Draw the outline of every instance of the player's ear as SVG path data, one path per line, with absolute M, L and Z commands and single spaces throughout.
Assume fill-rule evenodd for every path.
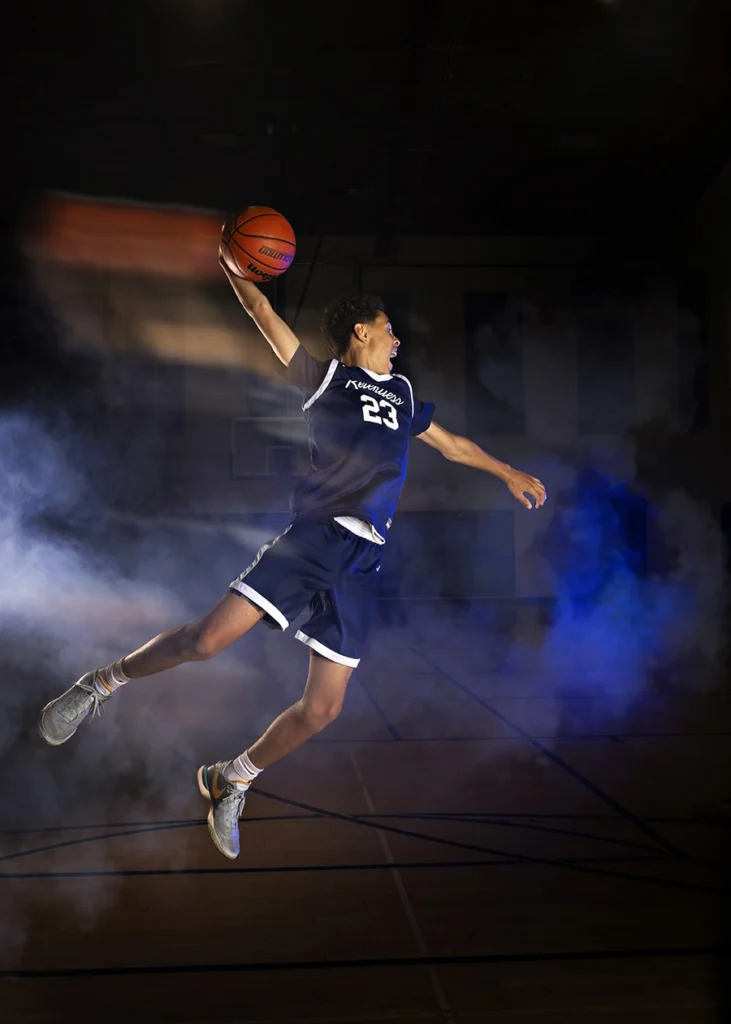
M 358 323 L 354 325 L 353 331 L 358 341 L 363 342 L 367 342 L 367 325 L 362 323 Z

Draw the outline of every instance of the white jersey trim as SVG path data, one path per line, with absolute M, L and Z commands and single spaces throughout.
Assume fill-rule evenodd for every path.
M 331 650 L 315 639 L 309 637 L 300 630 L 295 633 L 295 638 L 311 648 L 324 657 L 339 664 L 354 668 L 358 666 L 360 659 L 347 658 L 345 656 Z
M 389 374 L 379 374 L 364 367 L 358 367 L 361 369 L 373 379 L 380 381 L 390 380 L 395 375 Z
M 302 406 L 303 411 L 306 411 L 325 391 L 329 385 L 336 370 L 339 364 L 339 360 L 332 359 L 326 374 L 321 384 L 317 390 Z
M 412 412 L 412 419 L 415 413 L 415 405 L 413 389 L 411 384 L 408 378 L 403 375 L 399 374 L 394 374 L 393 376 L 402 380 L 408 385 L 410 393 L 411 398 Z
M 356 535 L 371 542 L 381 545 L 385 544 L 385 539 L 378 532 L 373 525 L 363 520 L 353 517 L 335 517 L 334 521 Z

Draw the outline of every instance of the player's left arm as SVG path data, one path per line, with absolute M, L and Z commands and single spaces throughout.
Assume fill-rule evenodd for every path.
M 417 437 L 441 453 L 446 459 L 487 472 L 504 481 L 512 495 L 527 508 L 533 508 L 526 495 L 530 495 L 535 500 L 535 507 L 541 507 L 546 501 L 546 490 L 541 481 L 498 460 L 479 447 L 476 443 L 465 437 L 450 432 L 433 421 L 426 430 Z

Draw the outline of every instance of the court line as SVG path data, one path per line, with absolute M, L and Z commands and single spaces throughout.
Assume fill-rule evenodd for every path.
M 359 820 L 350 816 L 310 805 L 258 789 L 258 794 L 283 804 L 311 811 L 318 811 L 325 816 L 367 826 L 380 828 L 384 831 L 426 840 L 438 844 L 501 856 L 507 856 L 538 865 L 569 868 L 572 870 L 652 884 L 699 891 L 718 892 L 725 891 L 722 887 L 689 882 L 634 875 L 628 872 L 615 872 L 600 868 L 574 864 L 570 865 L 560 859 L 546 858 L 505 851 L 485 846 L 479 846 L 398 828 L 392 826 Z M 668 858 L 668 863 L 674 862 L 675 858 Z M 691 858 L 685 858 L 687 863 L 691 862 Z
M 544 858 L 449 839 L 399 828 L 319 808 L 263 791 L 258 789 L 259 794 L 275 801 L 318 813 L 325 817 L 373 828 L 458 849 L 463 849 L 530 864 L 557 867 L 648 884 L 695 891 L 718 892 L 724 891 L 717 886 L 707 885 L 699 883 L 637 875 L 630 872 L 619 872 L 562 859 Z M 160 826 L 75 839 L 0 856 L 0 863 L 18 859 L 36 854 L 107 839 L 184 827 L 201 827 L 205 822 L 195 821 L 169 826 Z
M 155 826 L 115 832 L 89 837 L 62 841 L 44 846 L 0 855 L 0 863 L 18 859 L 40 853 L 50 852 L 60 849 L 104 840 L 149 833 L 184 828 L 199 827 L 206 824 L 204 820 L 185 822 L 180 824 Z
M 671 1013 L 685 1011 L 717 1009 L 717 1002 L 677 1002 L 657 1004 L 640 1003 L 603 1007 L 590 1006 L 566 1007 L 562 1006 L 545 1008 L 459 1011 L 459 1022 L 475 1021 L 479 1024 L 511 1020 L 517 1018 L 554 1016 L 558 1013 L 571 1015 L 572 1020 L 577 1021 L 579 1013 L 584 1015 L 580 1024 L 584 1024 L 587 1014 L 597 1015 L 622 1013 L 639 1011 L 648 1012 L 664 1011 Z M 322 1017 L 248 1018 L 246 1024 L 390 1024 L 408 1024 L 415 1021 L 420 1024 L 426 1021 L 440 1020 L 438 1012 L 405 1011 L 382 1015 Z
M 540 861 L 536 858 L 478 845 L 385 825 L 380 826 L 370 815 L 363 821 L 360 816 L 348 816 L 324 810 L 317 810 L 310 819 L 334 818 L 378 829 L 381 828 L 395 834 L 435 842 L 441 845 L 478 852 L 489 853 L 495 856 L 505 858 L 512 862 L 521 861 L 528 863 L 555 863 L 551 861 Z M 67 840 L 42 846 L 0 855 L 0 863 L 20 859 L 37 854 L 50 852 L 74 846 L 86 845 L 105 840 L 182 828 L 201 828 L 206 822 L 199 818 L 171 824 L 149 826 Z M 624 861 L 624 858 L 565 858 L 561 863 L 575 863 Z M 294 801 L 259 791 L 260 794 L 285 803 L 292 803 L 298 806 Z M 652 859 L 650 858 L 629 858 L 630 861 Z M 302 815 L 293 815 L 290 820 L 302 817 Z M 258 820 L 262 822 L 270 819 L 263 817 Z M 647 852 L 651 852 L 657 848 L 647 848 Z
M 431 812 L 427 813 L 413 812 L 389 813 L 375 815 L 358 814 L 353 817 L 406 819 L 417 818 L 452 819 L 459 820 L 464 817 L 477 817 L 487 820 L 494 818 L 614 822 L 622 820 L 617 816 L 604 814 L 529 812 L 499 812 L 468 811 L 464 812 Z M 0 835 L 26 835 L 53 832 L 110 828 L 143 827 L 159 825 L 182 825 L 195 823 L 199 819 L 163 819 L 163 820 L 47 826 L 41 828 L 0 830 Z M 644 819 L 649 822 L 694 825 L 731 825 L 731 816 L 705 816 L 701 818 L 674 816 L 648 816 Z M 247 816 L 245 820 L 252 822 L 298 820 L 308 820 L 323 817 L 320 813 L 301 813 L 303 814 Z
M 429 950 L 415 911 L 400 873 L 399 867 L 383 830 L 378 829 L 377 834 L 386 863 L 389 869 L 417 949 L 420 955 L 429 956 Z M 455 1018 L 440 979 L 433 964 L 427 967 L 433 996 L 442 1019 L 447 1024 L 454 1024 Z M 376 814 L 376 808 L 354 755 L 351 761 L 367 807 L 372 814 Z
M 636 875 L 628 872 L 618 872 L 568 861 L 564 859 L 540 857 L 450 839 L 379 823 L 375 821 L 320 808 L 258 789 L 257 794 L 280 803 L 319 814 L 325 817 L 373 828 L 454 848 L 467 850 L 539 865 L 559 867 L 617 878 L 697 891 L 720 892 L 719 886 Z M 26 850 L 0 855 L 0 863 L 54 850 L 115 838 L 170 829 L 201 826 L 204 822 L 192 821 L 174 825 L 157 826 L 68 840 Z M 690 857 L 685 862 L 693 863 Z
M 401 741 L 402 737 L 395 725 L 391 721 L 384 710 L 371 692 L 370 688 L 360 678 L 356 677 L 361 689 L 383 723 L 389 734 L 392 741 Z
M 538 740 L 564 740 L 573 741 L 602 739 L 617 742 L 639 739 L 652 739 L 663 740 L 673 738 L 692 738 L 696 739 L 715 738 L 727 738 L 731 733 L 727 731 L 711 732 L 701 732 L 629 733 L 614 732 L 608 733 L 565 733 L 537 734 L 532 737 Z M 429 743 L 492 742 L 517 741 L 523 738 L 519 736 L 499 736 L 488 734 L 475 734 L 464 736 L 437 736 L 413 737 L 399 736 L 399 742 L 407 744 L 418 743 Z M 317 735 L 307 742 L 314 744 L 368 744 L 391 743 L 391 739 L 375 737 L 329 738 L 323 735 Z M 253 734 L 241 736 L 242 741 L 253 743 L 257 737 Z M 458 704 L 467 702 L 455 700 L 447 703 Z
M 500 820 L 492 821 L 469 815 L 427 814 L 349 814 L 346 819 L 377 827 L 374 822 L 381 819 L 443 821 L 458 823 L 464 822 L 478 824 L 482 823 L 502 827 L 533 830 L 594 840 L 641 850 L 651 853 L 656 852 L 657 846 L 647 845 L 563 829 L 552 829 L 542 826 Z M 200 818 L 194 818 L 175 821 L 144 823 L 127 823 L 123 825 L 74 826 L 15 833 L 20 835 L 62 831 L 74 831 L 123 827 L 124 831 L 82 837 L 77 840 L 68 840 L 29 850 L 0 855 L 0 862 L 34 853 L 48 852 L 71 845 L 80 845 L 106 839 L 176 828 L 197 827 L 204 823 Z M 273 821 L 322 820 L 332 816 L 327 812 L 315 810 L 305 814 L 263 816 L 244 818 L 245 823 L 262 823 Z M 429 840 L 432 835 L 408 832 Z M 459 841 L 444 839 L 448 843 L 459 843 Z
M 449 954 L 425 956 L 402 955 L 318 960 L 191 964 L 112 967 L 1 970 L 0 975 L 1 980 L 28 980 L 62 978 L 189 974 L 251 973 L 259 971 L 328 970 L 343 970 L 382 967 L 411 967 L 439 965 L 557 962 L 680 958 L 702 956 L 719 956 L 725 951 L 719 946 L 669 947 L 578 951 L 478 954 Z
M 237 874 L 258 874 L 297 873 L 335 871 L 355 871 L 384 870 L 389 868 L 410 869 L 419 869 L 471 867 L 516 867 L 531 866 L 508 857 L 502 860 L 495 858 L 488 860 L 384 862 L 344 864 L 265 866 L 247 867 L 191 868 L 109 869 L 70 871 L 0 872 L 0 879 L 47 879 L 101 877 L 138 877 Z M 668 863 L 668 858 L 658 853 L 655 857 L 612 857 L 576 858 L 568 859 L 567 863 Z
M 675 859 L 690 860 L 688 854 L 666 838 L 644 820 L 607 793 L 583 774 L 521 727 L 512 721 L 448 672 L 441 668 L 426 655 L 417 648 L 411 649 L 418 654 L 430 665 L 439 671 L 456 686 L 471 697 L 481 706 L 489 711 L 500 721 L 541 753 L 553 763 L 636 828 L 651 839 Z

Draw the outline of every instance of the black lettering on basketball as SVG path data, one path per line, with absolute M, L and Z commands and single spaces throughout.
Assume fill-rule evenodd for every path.
M 289 254 L 275 250 L 267 246 L 262 246 L 257 250 L 261 254 L 288 264 L 291 262 L 292 258 L 291 254 Z
M 271 279 L 274 275 L 266 273 L 252 263 L 250 262 L 246 269 L 258 277 L 262 280 L 266 281 Z

